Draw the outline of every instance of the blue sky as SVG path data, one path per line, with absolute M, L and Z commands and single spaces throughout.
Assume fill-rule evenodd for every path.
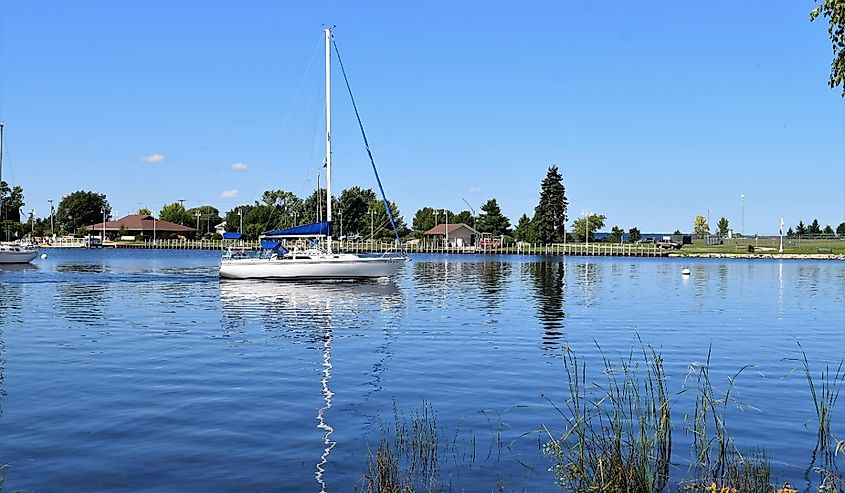
M 476 208 L 493 196 L 512 220 L 536 207 L 540 183 L 551 163 L 561 167 L 573 217 L 586 210 L 606 214 L 607 224 L 653 232 L 691 230 L 695 215 L 728 216 L 734 229 L 741 230 L 741 195 L 745 194 L 745 233 L 776 233 L 781 215 L 789 225 L 818 218 L 823 225 L 845 221 L 845 101 L 827 83 L 832 55 L 825 22 L 807 20 L 814 3 L 790 0 L 738 2 L 397 2 L 170 2 L 57 1 L 17 2 L 0 0 L 0 120 L 6 123 L 5 179 L 24 187 L 27 206 L 41 216 L 50 212 L 47 201 L 81 189 L 104 193 L 119 215 L 184 199 L 188 207 L 210 203 L 224 211 L 259 198 L 263 189 L 282 188 L 303 196 L 312 191 L 322 159 L 322 25 L 336 24 L 335 33 L 387 192 L 409 221 L 420 206 L 465 209 L 464 198 Z M 334 188 L 376 186 L 336 64 L 333 91 Z

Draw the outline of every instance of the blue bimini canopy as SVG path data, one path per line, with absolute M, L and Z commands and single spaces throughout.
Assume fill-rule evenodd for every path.
M 228 240 L 237 240 L 242 238 L 244 236 L 240 233 L 234 232 L 225 232 L 223 235 L 223 239 Z
M 275 230 L 264 233 L 263 237 L 302 237 L 325 236 L 331 235 L 331 224 L 328 222 L 320 222 L 283 229 Z

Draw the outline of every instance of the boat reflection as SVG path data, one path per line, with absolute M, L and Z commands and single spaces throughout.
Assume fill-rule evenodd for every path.
M 335 430 L 327 418 L 335 393 L 329 388 L 332 375 L 331 349 L 333 344 L 335 324 L 341 327 L 358 324 L 374 311 L 389 311 L 401 306 L 403 297 L 393 281 L 309 283 L 286 283 L 257 280 L 244 280 L 232 281 L 220 280 L 220 294 L 227 330 L 232 330 L 235 324 L 243 324 L 249 319 L 258 320 L 268 330 L 281 330 L 287 337 L 308 342 L 321 352 L 321 363 L 320 380 L 323 405 L 317 409 L 316 426 L 322 433 L 322 452 L 315 466 L 315 477 L 321 492 L 327 491 L 325 475 L 330 453 L 337 444 L 331 437 Z
M 31 263 L 27 263 L 23 264 L 0 264 L 0 274 L 7 273 L 14 273 L 19 272 L 34 271 L 39 270 L 37 266 Z

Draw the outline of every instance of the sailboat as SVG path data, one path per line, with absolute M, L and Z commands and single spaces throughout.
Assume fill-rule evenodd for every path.
M 37 245 L 33 244 L 24 244 L 20 242 L 0 242 L 0 264 L 25 264 L 31 262 L 38 254 L 39 250 Z M 2 180 L 2 167 L 3 145 L 3 124 L 0 122 L 0 183 Z M 2 194 L 0 194 L 0 211 L 2 211 Z
M 220 267 L 220 277 L 232 279 L 323 280 L 348 280 L 392 277 L 407 260 L 404 255 L 388 254 L 371 256 L 332 252 L 332 211 L 331 172 L 332 168 L 331 135 L 331 53 L 332 36 L 331 28 L 325 28 L 326 140 L 326 221 L 267 232 L 262 237 L 262 252 L 257 256 L 250 257 L 232 249 L 225 250 Z M 295 238 L 325 237 L 325 249 L 314 248 L 302 251 L 289 251 L 285 245 L 285 240 Z M 223 239 L 240 240 L 241 234 L 227 233 Z M 389 215 L 390 211 L 385 200 L 385 206 Z

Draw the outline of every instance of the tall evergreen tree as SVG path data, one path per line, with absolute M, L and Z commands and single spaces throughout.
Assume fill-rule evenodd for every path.
M 568 202 L 565 193 L 565 188 L 562 183 L 562 177 L 559 173 L 557 165 L 551 165 L 548 170 L 547 174 L 541 185 L 540 200 L 536 208 L 532 222 L 537 241 L 544 243 L 549 243 L 562 240 L 565 230 L 565 225 L 568 218 L 567 213 Z
M 813 235 L 817 235 L 821 234 L 821 228 L 818 219 L 814 219 L 807 231 L 807 233 Z
M 804 221 L 799 221 L 798 225 L 796 227 L 795 232 L 799 237 L 807 234 L 807 229 L 803 222 Z
M 841 237 L 845 236 L 845 222 L 841 222 L 837 227 L 836 230 L 836 234 Z

